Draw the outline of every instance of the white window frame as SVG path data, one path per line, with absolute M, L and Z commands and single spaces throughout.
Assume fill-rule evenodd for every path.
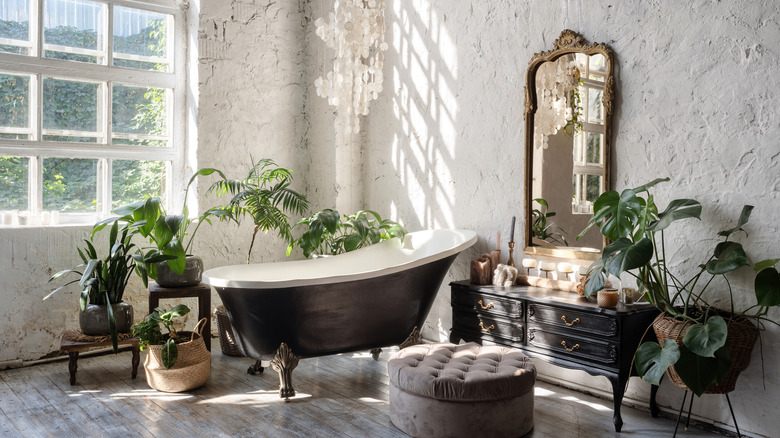
M 586 188 L 581 181 L 591 175 L 601 177 L 601 183 L 600 192 L 604 193 L 604 159 L 605 155 L 604 144 L 605 126 L 602 119 L 602 123 L 596 123 L 590 122 L 590 102 L 589 89 L 603 90 L 606 82 L 606 72 L 590 70 L 590 56 L 584 56 L 586 62 L 578 62 L 578 67 L 581 71 L 581 85 L 579 85 L 580 101 L 582 108 L 581 120 L 582 126 L 581 132 L 575 134 L 573 152 L 573 187 L 574 195 L 572 199 L 572 214 L 593 214 L 594 209 L 593 202 L 586 200 Z M 588 133 L 601 134 L 600 151 L 601 163 L 587 163 L 587 151 Z M 605 116 L 602 102 L 601 118 Z M 599 76 L 601 80 L 592 79 L 591 76 Z
M 90 223 L 110 215 L 111 206 L 112 180 L 111 164 L 113 160 L 161 161 L 166 163 L 165 188 L 166 208 L 171 209 L 173 194 L 183 190 L 183 183 L 176 177 L 184 166 L 186 126 L 186 53 L 187 35 L 186 12 L 172 0 L 89 0 L 107 5 L 104 30 L 106 42 L 106 64 L 102 65 L 46 58 L 43 57 L 43 0 L 30 0 L 30 39 L 31 51 L 29 55 L 6 53 L 0 53 L 0 73 L 30 75 L 30 140 L 0 139 L 0 156 L 16 156 L 28 159 L 28 216 L 40 218 L 43 211 L 42 188 L 43 178 L 42 165 L 44 158 L 72 158 L 97 159 L 97 211 L 93 213 L 63 213 L 59 215 L 60 223 Z M 98 122 L 98 130 L 102 130 L 98 139 L 105 137 L 104 143 L 87 143 L 43 141 L 42 116 L 42 82 L 44 77 L 102 83 L 104 88 L 102 99 L 102 116 Z M 170 62 L 169 73 L 113 66 L 113 5 L 173 15 L 173 31 L 169 34 L 167 51 Z M 130 86 L 164 88 L 172 90 L 168 107 L 168 147 L 113 144 L 111 113 L 110 97 L 112 83 Z

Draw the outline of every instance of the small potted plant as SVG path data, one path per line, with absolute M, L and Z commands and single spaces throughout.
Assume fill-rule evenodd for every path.
M 354 214 L 341 216 L 338 211 L 331 209 L 324 209 L 307 218 L 302 219 L 295 225 L 306 225 L 307 227 L 300 237 L 292 241 L 287 250 L 287 257 L 296 246 L 301 248 L 305 257 L 335 255 L 351 251 L 392 238 L 397 237 L 403 241 L 407 231 L 403 226 L 391 220 L 383 219 L 377 212 L 369 210 L 361 210 Z
M 206 319 L 199 321 L 193 332 L 178 332 L 175 328 L 175 319 L 185 316 L 190 310 L 186 305 L 180 304 L 167 311 L 162 308 L 158 307 L 142 321 L 133 326 L 133 335 L 139 337 L 139 346 L 141 350 L 148 350 L 144 362 L 145 371 L 148 384 L 154 389 L 165 392 L 182 392 L 202 386 L 208 379 L 210 372 L 210 354 L 205 345 L 201 332 Z M 161 326 L 166 329 L 166 333 L 162 332 Z
M 196 232 L 204 222 L 210 223 L 209 216 L 226 217 L 227 213 L 218 207 L 207 210 L 195 220 L 189 217 L 189 211 L 187 207 L 187 195 L 190 187 L 198 176 L 217 173 L 224 178 L 224 174 L 216 169 L 206 168 L 198 171 L 190 178 L 185 191 L 185 199 L 181 214 L 166 214 L 159 198 L 150 198 L 114 209 L 113 213 L 120 217 L 113 217 L 95 225 L 93 233 L 111 222 L 122 221 L 126 229 L 130 230 L 130 236 L 139 234 L 149 242 L 152 246 L 138 248 L 133 256 L 136 263 L 136 270 L 146 287 L 149 278 L 155 279 L 161 287 L 185 287 L 199 284 L 203 270 L 202 259 L 190 253 Z M 194 229 L 189 229 L 194 223 Z
M 89 240 L 84 241 L 86 245 L 84 249 L 78 248 L 77 250 L 82 263 L 74 268 L 61 271 L 53 275 L 49 280 L 50 282 L 73 273 L 80 276 L 55 289 L 42 299 L 45 300 L 69 285 L 76 283 L 81 287 L 79 321 L 82 332 L 86 335 L 93 336 L 110 335 L 114 352 L 118 350 L 118 333 L 125 333 L 129 331 L 133 322 L 133 306 L 122 300 L 126 286 L 135 266 L 133 258 L 134 245 L 126 228 L 120 229 L 117 221 L 114 221 L 110 229 L 108 243 L 109 253 L 104 257 L 99 257 L 94 241 L 96 230 L 94 230 Z
M 672 270 L 667 259 L 664 230 L 677 221 L 694 218 L 700 220 L 701 204 L 694 199 L 675 199 L 661 213 L 649 191 L 653 186 L 670 179 L 663 178 L 621 193 L 610 191 L 603 193 L 594 204 L 594 214 L 587 228 L 598 225 L 603 235 L 612 241 L 604 249 L 601 259 L 591 264 L 585 290 L 588 296 L 603 288 L 605 273 L 620 277 L 624 272 L 634 277 L 641 292 L 661 313 L 653 324 L 659 342 L 645 342 L 638 349 L 635 357 L 638 371 L 644 380 L 657 385 L 666 371 L 674 383 L 699 395 L 705 393 L 727 393 L 733 390 L 738 374 L 747 367 L 752 348 L 758 336 L 757 322 L 779 323 L 767 317 L 769 308 L 780 305 L 780 275 L 775 267 L 780 259 L 762 260 L 753 266 L 756 273 L 753 286 L 756 303 L 745 310 L 735 308 L 734 290 L 725 275 L 751 265 L 742 245 L 731 238 L 743 232 L 753 208 L 745 205 L 735 227 L 717 233 L 723 239 L 688 278 Z M 713 300 L 716 289 L 727 292 L 727 308 L 716 308 Z

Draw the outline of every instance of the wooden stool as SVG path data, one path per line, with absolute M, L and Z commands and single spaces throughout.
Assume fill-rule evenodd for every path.
M 204 334 L 203 338 L 207 348 L 210 352 L 211 346 L 211 331 L 210 327 L 211 315 L 211 290 L 209 286 L 201 283 L 196 286 L 175 288 L 165 288 L 160 286 L 155 282 L 149 283 L 149 313 L 152 313 L 156 307 L 159 307 L 159 300 L 170 298 L 189 298 L 193 297 L 198 298 L 198 320 L 206 318 L 206 322 L 203 330 Z
M 70 385 L 75 385 L 76 381 L 77 363 L 80 352 L 100 347 L 110 347 L 112 344 L 111 340 L 99 342 L 90 341 L 80 342 L 67 339 L 64 335 L 61 341 L 60 351 L 69 353 L 69 361 Z M 136 337 L 125 340 L 118 341 L 118 346 L 127 345 L 132 345 L 132 369 L 131 378 L 135 379 L 137 375 L 137 371 L 140 360 L 139 338 Z

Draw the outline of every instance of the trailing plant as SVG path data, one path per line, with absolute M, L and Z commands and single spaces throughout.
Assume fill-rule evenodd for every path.
M 721 381 L 731 364 L 726 343 L 728 332 L 727 319 L 746 317 L 758 322 L 778 323 L 767 317 L 769 308 L 780 305 L 780 275 L 775 267 L 780 259 L 766 259 L 755 264 L 754 291 L 757 303 L 744 310 L 735 309 L 734 292 L 726 274 L 751 265 L 742 244 L 729 239 L 741 232 L 747 234 L 743 227 L 749 220 L 753 206 L 744 206 L 736 226 L 717 233 L 722 239 L 689 279 L 671 271 L 667 257 L 664 231 L 675 222 L 686 219 L 700 219 L 702 206 L 698 201 L 691 199 L 673 199 L 661 213 L 649 189 L 670 179 L 662 178 L 633 189 L 627 189 L 620 193 L 613 191 L 604 192 L 594 203 L 594 213 L 587 228 L 577 237 L 582 236 L 590 227 L 598 225 L 602 234 L 612 241 L 604 250 L 600 259 L 591 265 L 585 291 L 588 296 L 604 287 L 604 276 L 608 273 L 619 278 L 623 272 L 633 276 L 647 300 L 662 312 L 676 319 L 690 324 L 679 347 L 674 340 L 668 339 L 663 345 L 647 342 L 640 346 L 635 357 L 638 371 L 644 380 L 657 385 L 666 370 L 673 365 L 685 384 L 698 395 L 702 394 L 711 383 Z M 723 283 L 728 292 L 729 308 L 720 311 L 709 301 L 711 292 L 718 284 L 717 289 L 723 290 Z M 716 278 L 723 278 L 722 282 L 712 283 Z
M 313 254 L 320 255 L 334 255 L 355 250 L 385 240 L 397 237 L 403 241 L 407 231 L 403 226 L 391 220 L 383 219 L 377 212 L 369 210 L 362 210 L 350 215 L 341 216 L 338 211 L 331 209 L 324 209 L 307 218 L 301 219 L 296 225 L 306 225 L 307 228 L 299 238 L 292 241 L 287 250 L 288 257 L 295 246 L 299 246 L 307 258 Z
M 532 209 L 532 221 L 531 228 L 533 237 L 545 241 L 553 243 L 559 243 L 568 247 L 568 242 L 563 234 L 563 230 L 551 223 L 548 224 L 547 219 L 556 216 L 556 212 L 550 212 L 548 202 L 542 198 L 535 198 L 533 201 L 539 204 L 541 208 L 536 208 Z
M 292 171 L 277 166 L 273 160 L 265 158 L 258 161 L 250 169 L 246 177 L 240 180 L 229 180 L 220 173 L 223 179 L 213 184 L 209 190 L 214 192 L 219 196 L 227 194 L 233 195 L 228 205 L 215 208 L 226 218 L 239 223 L 245 216 L 249 216 L 253 222 L 254 226 L 252 237 L 247 256 L 247 263 L 249 263 L 257 234 L 261 231 L 265 232 L 276 230 L 280 236 L 288 242 L 292 242 L 291 228 L 287 214 L 293 213 L 302 216 L 308 209 L 308 202 L 307 198 L 290 187 L 293 181 Z
M 190 187 L 198 176 L 204 176 L 217 173 L 224 178 L 224 174 L 219 170 L 211 168 L 199 169 L 190 179 L 185 189 L 185 199 L 181 214 L 166 214 L 159 197 L 151 197 L 141 201 L 114 209 L 113 213 L 119 215 L 98 223 L 93 227 L 92 235 L 103 228 L 109 223 L 119 221 L 124 223 L 123 229 L 129 230 L 131 236 L 139 234 L 151 244 L 151 246 L 139 247 L 133 257 L 135 261 L 136 271 L 141 278 L 145 286 L 148 286 L 148 278 L 157 279 L 156 268 L 157 263 L 165 261 L 174 273 L 182 274 L 185 270 L 186 256 L 190 254 L 191 245 L 199 228 L 204 222 L 211 223 L 209 216 L 224 217 L 229 215 L 221 206 L 206 210 L 195 220 L 190 218 L 187 206 L 187 195 Z M 190 231 L 190 227 L 194 223 L 194 229 Z
M 177 344 L 188 341 L 188 339 L 181 336 L 174 328 L 174 318 L 182 317 L 191 311 L 186 305 L 181 304 L 173 307 L 169 312 L 159 306 L 142 321 L 134 325 L 132 329 L 133 335 L 139 337 L 139 347 L 142 350 L 150 345 L 162 345 L 161 356 L 162 362 L 166 369 L 170 369 L 175 364 L 178 357 L 178 349 Z M 166 329 L 167 333 L 163 334 L 161 329 L 161 325 Z
M 57 292 L 76 282 L 81 288 L 80 301 L 80 311 L 85 311 L 87 304 L 106 305 L 112 344 L 115 353 L 118 349 L 118 337 L 115 318 L 111 304 L 121 302 L 128 281 L 133 272 L 134 265 L 133 252 L 135 245 L 131 241 L 131 236 L 127 228 L 122 228 L 121 235 L 118 222 L 114 220 L 109 233 L 108 256 L 100 258 L 94 243 L 94 232 L 89 240 L 85 240 L 85 249 L 76 248 L 82 263 L 71 269 L 63 270 L 53 275 L 49 280 L 50 282 L 73 273 L 80 276 L 55 289 L 43 298 L 44 301 Z

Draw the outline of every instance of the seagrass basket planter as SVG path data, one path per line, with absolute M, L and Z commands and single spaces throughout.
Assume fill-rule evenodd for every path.
M 214 312 L 216 319 L 220 342 L 221 350 L 224 355 L 236 357 L 244 357 L 244 354 L 240 350 L 236 343 L 235 336 L 227 311 L 224 306 L 218 306 Z
M 206 347 L 202 335 L 202 330 L 207 318 L 203 318 L 198 322 L 194 332 L 180 332 L 182 337 L 189 336 L 191 340 L 177 344 L 178 356 L 176 362 L 171 368 L 166 370 L 161 357 L 163 345 L 150 345 L 144 360 L 144 365 L 147 382 L 149 386 L 158 391 L 175 393 L 191 390 L 203 386 L 209 378 L 210 372 L 210 353 Z
M 727 394 L 733 391 L 740 373 L 748 367 L 752 350 L 759 336 L 759 330 L 751 321 L 743 317 L 730 317 L 726 314 L 720 314 L 727 322 L 728 330 L 727 341 L 729 354 L 732 364 L 728 372 L 720 382 L 713 383 L 705 390 L 704 394 Z M 678 320 L 662 312 L 654 321 L 652 325 L 659 342 L 662 346 L 666 339 L 674 339 L 678 345 L 682 345 L 686 329 L 692 323 Z M 667 375 L 672 382 L 681 389 L 690 391 L 672 366 L 668 368 Z

